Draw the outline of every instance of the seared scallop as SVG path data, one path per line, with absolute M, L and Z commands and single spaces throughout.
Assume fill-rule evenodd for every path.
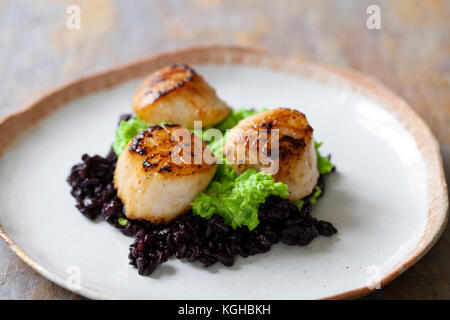
M 214 157 L 201 139 L 180 125 L 164 125 L 150 127 L 133 138 L 119 157 L 117 163 L 114 175 L 114 183 L 118 196 L 124 204 L 126 216 L 131 219 L 146 220 L 156 224 L 168 223 L 190 209 L 190 204 L 207 186 L 213 177 L 216 170 L 216 162 Z
M 133 99 L 132 106 L 136 114 L 143 120 L 152 125 L 156 125 L 162 122 L 180 124 L 188 128 L 193 128 L 194 121 L 201 121 L 204 128 L 210 127 L 218 123 L 222 120 L 229 114 L 230 110 L 226 103 L 219 98 L 213 88 L 198 74 L 191 67 L 184 65 L 173 65 L 155 72 L 146 79 L 138 89 Z
M 289 189 L 289 197 L 291 201 L 300 199 L 310 194 L 317 183 L 319 175 L 313 137 L 313 130 L 303 113 L 295 110 L 284 108 L 278 108 L 251 116 L 241 121 L 228 133 L 224 149 L 224 153 L 228 161 L 239 174 L 250 168 L 265 172 L 272 175 L 275 180 L 287 184 Z

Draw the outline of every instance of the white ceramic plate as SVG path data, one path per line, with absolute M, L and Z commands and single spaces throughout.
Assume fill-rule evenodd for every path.
M 43 97 L 24 111 L 11 116 L 0 123 L 0 234 L 18 255 L 43 275 L 57 283 L 90 298 L 211 299 L 282 299 L 351 298 L 367 294 L 373 281 L 378 279 L 384 285 L 418 260 L 436 241 L 445 225 L 448 205 L 447 192 L 437 143 L 425 124 L 403 101 L 375 82 L 351 72 L 290 60 L 248 49 L 216 47 L 191 49 L 154 57 L 141 62 L 69 84 Z M 101 220 L 92 223 L 75 209 L 66 178 L 72 165 L 79 161 L 83 153 L 105 155 L 113 139 L 118 116 L 130 110 L 131 99 L 143 76 L 170 63 L 189 63 L 217 89 L 219 96 L 235 107 L 286 107 L 297 108 L 306 114 L 315 131 L 316 138 L 325 142 L 323 152 L 331 153 L 338 170 L 327 180 L 327 192 L 314 209 L 313 216 L 332 222 L 340 232 L 333 237 L 318 237 L 307 247 L 293 247 L 281 244 L 275 245 L 269 253 L 238 260 L 231 269 L 218 264 L 206 270 L 199 264 L 188 263 L 173 259 L 157 268 L 152 277 L 140 277 L 134 268 L 128 265 L 128 247 L 132 240 Z

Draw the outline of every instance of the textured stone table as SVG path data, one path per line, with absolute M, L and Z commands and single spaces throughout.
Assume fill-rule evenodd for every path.
M 258 0 L 222 1 L 218 0 L 174 1 L 124 1 L 114 0 L 57 1 L 46 0 L 24 1 L 0 0 L 0 75 L 2 82 L 0 89 L 0 117 L 24 107 L 28 101 L 40 93 L 64 82 L 159 52 L 196 45 L 221 44 L 259 47 L 296 58 L 337 65 L 358 70 L 380 80 L 408 101 L 429 125 L 440 142 L 449 182 L 450 159 L 450 1 L 443 0 L 365 1 L 310 1 L 306 0 L 286 1 Z M 433 249 L 417 264 L 389 285 L 367 297 L 386 299 L 397 298 L 450 299 L 450 233 L 448 227 L 443 236 Z M 3 241 L 0 245 L 0 298 L 27 299 L 79 299 L 80 297 L 55 285 L 32 270 L 10 251 Z M 81 30 L 69 30 L 66 26 L 66 10 L 69 4 L 78 4 L 81 9 Z M 369 30 L 366 25 L 367 16 L 366 9 L 371 4 L 379 5 L 381 15 L 381 29 Z

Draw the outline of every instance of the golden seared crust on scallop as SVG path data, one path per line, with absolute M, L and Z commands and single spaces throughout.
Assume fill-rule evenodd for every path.
M 272 175 L 276 181 L 284 182 L 289 186 L 290 200 L 298 200 L 310 194 L 317 183 L 319 175 L 313 137 L 313 131 L 304 114 L 296 110 L 284 108 L 278 108 L 251 116 L 241 121 L 228 133 L 224 149 L 224 153 L 228 162 L 233 164 L 234 168 L 239 174 L 250 168 L 262 171 Z
M 202 140 L 187 129 L 179 125 L 163 125 L 150 127 L 133 138 L 119 157 L 114 174 L 114 185 L 117 190 L 118 196 L 123 201 L 126 216 L 131 219 L 146 220 L 156 224 L 168 223 L 180 215 L 190 210 L 190 204 L 198 194 L 205 189 L 213 177 L 216 169 L 216 160 L 211 153 L 205 152 L 206 146 Z
M 194 121 L 201 120 L 204 128 L 210 127 L 218 123 L 222 120 L 229 114 L 230 110 L 226 103 L 219 98 L 213 88 L 198 74 L 191 67 L 184 65 L 173 65 L 157 71 L 148 77 L 141 85 L 138 89 L 133 99 L 132 106 L 136 114 L 142 119 L 152 125 L 160 124 L 162 122 L 173 123 L 177 123 L 189 128 L 193 128 Z

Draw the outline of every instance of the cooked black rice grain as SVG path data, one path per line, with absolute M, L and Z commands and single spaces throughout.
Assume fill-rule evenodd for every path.
M 119 126 L 122 121 L 127 121 L 132 118 L 133 118 L 135 117 L 131 114 L 122 114 L 119 118 L 118 124 Z
M 116 159 L 110 154 L 105 158 L 98 156 L 89 157 L 86 153 L 82 157 L 82 163 L 76 165 L 72 167 L 71 172 L 67 180 L 72 188 L 71 193 L 77 202 L 76 206 L 82 214 L 91 219 L 95 219 L 101 212 L 103 206 L 116 196 L 112 183 Z
M 67 180 L 72 188 L 71 193 L 76 200 L 79 211 L 90 219 L 94 219 L 100 215 L 109 223 L 120 229 L 126 236 L 136 236 L 135 241 L 130 245 L 129 258 L 130 264 L 136 267 L 140 275 L 149 275 L 155 270 L 156 266 L 168 260 L 172 256 L 192 262 L 198 261 L 207 267 L 219 262 L 226 266 L 234 265 L 235 256 L 239 255 L 245 258 L 251 255 L 267 252 L 273 244 L 280 242 L 290 245 L 308 245 L 317 235 L 330 236 L 338 232 L 331 223 L 313 218 L 310 214 L 312 206 L 307 200 L 300 211 L 294 203 L 276 196 L 269 196 L 259 209 L 259 215 L 260 223 L 256 229 L 249 231 L 247 227 L 242 227 L 235 230 L 226 225 L 222 217 L 218 215 L 214 215 L 208 220 L 189 213 L 179 217 L 170 223 L 156 226 L 146 221 L 140 221 L 127 219 L 119 223 L 119 218 L 125 219 L 124 208 L 113 187 L 113 176 L 117 158 L 112 149 L 106 158 L 97 155 L 90 157 L 84 153 L 81 163 L 74 166 Z M 323 193 L 325 189 L 324 176 L 320 176 L 318 183 Z M 132 117 L 125 115 L 121 120 Z

